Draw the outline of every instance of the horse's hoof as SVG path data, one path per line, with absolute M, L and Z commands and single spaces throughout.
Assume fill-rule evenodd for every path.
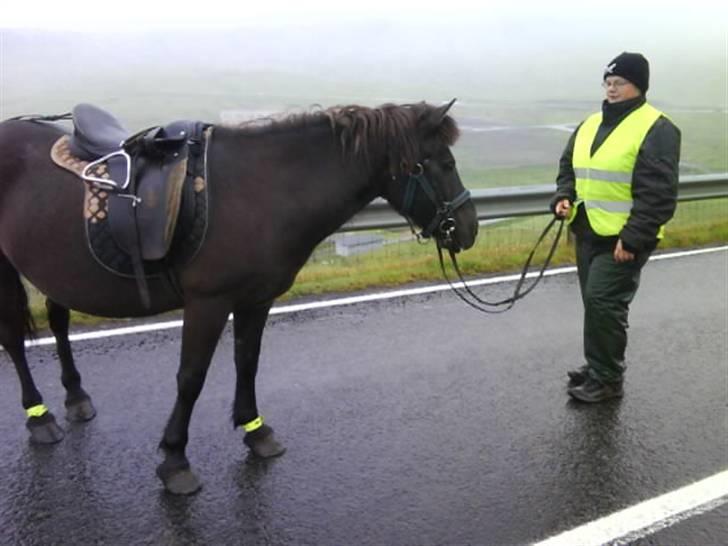
M 272 458 L 280 456 L 284 454 L 287 449 L 274 438 L 273 429 L 267 425 L 264 425 L 256 431 L 245 434 L 244 442 L 250 449 L 254 455 L 263 458 Z
M 31 417 L 27 419 L 26 426 L 30 433 L 30 438 L 32 442 L 40 444 L 53 444 L 59 442 L 64 438 L 65 434 L 63 430 L 56 422 L 55 418 L 52 413 L 48 412 L 39 417 Z
M 185 468 L 172 468 L 168 465 L 163 463 L 158 466 L 156 473 L 163 483 L 166 491 L 175 495 L 192 495 L 201 489 L 202 485 L 200 481 L 188 466 Z
M 91 401 L 90 396 L 82 399 L 70 402 L 66 402 L 66 420 L 73 422 L 86 422 L 92 420 L 96 415 L 96 411 Z
M 190 469 L 186 469 L 173 474 L 164 482 L 165 489 L 170 493 L 176 495 L 192 495 L 201 489 L 201 482 Z

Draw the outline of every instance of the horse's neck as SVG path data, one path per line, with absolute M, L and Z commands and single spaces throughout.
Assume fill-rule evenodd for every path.
M 337 229 L 378 195 L 378 190 L 373 180 L 371 170 L 359 161 L 345 159 L 329 128 L 323 126 L 310 128 L 300 133 L 294 131 L 259 135 L 236 135 L 224 130 L 220 132 L 218 143 L 222 150 L 217 156 L 221 156 L 215 170 L 220 173 L 243 173 L 243 179 L 235 184 L 248 185 L 247 177 L 265 182 L 255 190 L 261 192 L 260 203 L 273 204 L 279 210 L 270 210 L 272 216 L 295 208 L 298 213 L 286 215 L 280 223 L 301 231 L 316 239 L 324 238 Z M 379 158 L 370 158 L 370 164 L 374 164 Z M 250 188 L 244 192 L 250 194 Z
M 329 235 L 350 219 L 361 210 L 379 194 L 370 168 L 355 159 L 342 159 L 342 152 L 337 147 L 326 160 L 322 159 L 324 166 L 320 176 L 315 175 L 308 178 L 309 194 L 314 199 L 310 202 L 316 206 L 310 210 L 322 222 L 323 232 L 321 238 Z
M 305 203 L 301 203 L 303 209 L 320 219 L 327 218 L 333 231 L 365 206 L 379 193 L 373 181 L 372 168 L 364 162 L 343 155 L 340 145 L 335 141 L 328 127 L 310 128 L 304 134 L 273 136 L 267 146 L 275 150 L 278 144 L 280 178 L 277 182 L 297 195 L 301 192 L 305 193 Z M 378 158 L 370 158 L 369 165 L 375 164 Z

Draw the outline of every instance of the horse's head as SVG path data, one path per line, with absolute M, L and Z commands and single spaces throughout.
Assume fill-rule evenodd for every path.
M 454 157 L 450 149 L 459 135 L 456 123 L 447 113 L 455 99 L 448 104 L 438 107 L 422 103 L 410 106 L 414 121 L 413 133 L 404 146 L 394 146 L 395 154 L 390 150 L 388 177 L 385 186 L 384 197 L 402 214 L 422 229 L 421 235 L 426 238 L 434 237 L 441 246 L 454 251 L 470 248 L 474 243 L 478 228 L 476 209 L 458 174 Z

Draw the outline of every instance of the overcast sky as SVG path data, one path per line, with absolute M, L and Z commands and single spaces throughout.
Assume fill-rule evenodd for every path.
M 350 2 L 339 0 L 269 0 L 252 2 L 224 0 L 182 1 L 131 0 L 113 2 L 95 0 L 25 0 L 5 3 L 0 20 L 0 26 L 8 27 L 98 30 L 101 26 L 112 29 L 181 26 L 299 25 L 325 21 L 346 22 L 356 20 L 385 20 L 405 24 L 415 22 L 441 22 L 450 20 L 483 24 L 516 21 L 528 27 L 539 25 L 559 27 L 568 33 L 569 27 L 586 26 L 595 31 L 609 27 L 613 35 L 622 27 L 630 28 L 641 27 L 645 29 L 660 27 L 685 29 L 697 37 L 705 32 L 715 35 L 728 30 L 728 8 L 725 2 L 706 0 L 664 1 L 660 2 L 615 0 L 600 2 L 565 0 L 476 2 L 472 0 L 368 0 Z

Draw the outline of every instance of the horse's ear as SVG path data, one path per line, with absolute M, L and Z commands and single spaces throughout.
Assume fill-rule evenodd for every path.
M 436 125 L 441 124 L 450 109 L 456 101 L 458 99 L 453 98 L 450 102 L 435 109 L 435 113 L 437 117 L 436 120 Z
M 445 116 L 450 109 L 454 104 L 456 102 L 457 98 L 453 98 L 449 103 L 441 107 L 442 111 L 442 115 L 441 120 L 444 119 Z
M 453 98 L 450 102 L 441 106 L 435 108 L 431 111 L 427 117 L 426 123 L 428 128 L 433 129 L 437 128 L 441 125 L 447 114 L 450 109 L 456 101 L 458 99 Z

